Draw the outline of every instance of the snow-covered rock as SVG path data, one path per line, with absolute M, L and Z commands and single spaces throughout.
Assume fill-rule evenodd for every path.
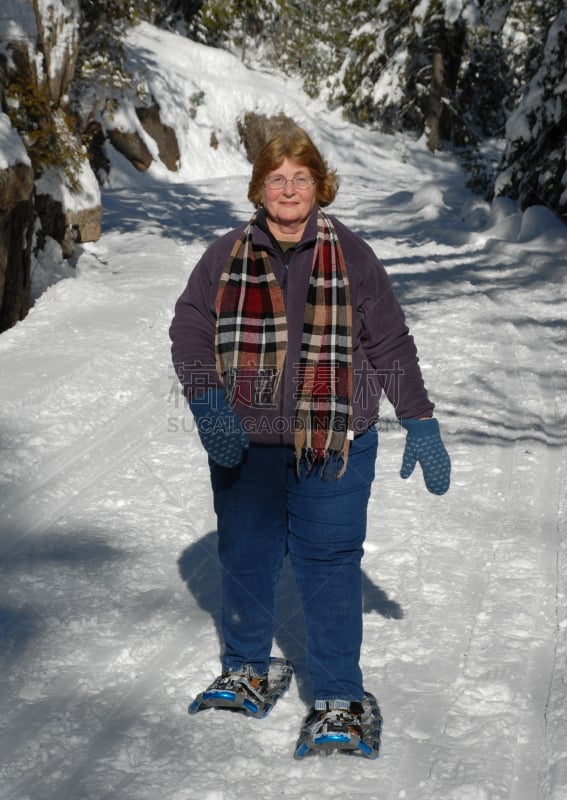
M 27 314 L 31 293 L 31 258 L 38 257 L 45 240 L 54 238 L 61 246 L 61 255 L 71 256 L 76 241 L 92 241 L 100 236 L 101 213 L 100 192 L 94 175 L 81 145 L 74 137 L 65 118 L 66 93 L 75 70 L 78 52 L 79 7 L 77 0 L 4 0 L 0 18 L 0 56 L 3 60 L 7 86 L 11 86 L 5 97 L 8 114 L 0 113 L 0 207 L 3 213 L 0 237 L 0 332 L 10 326 Z M 35 134 L 52 127 L 62 142 L 62 154 L 56 160 L 49 136 L 41 149 Z M 26 104 L 31 95 L 35 97 L 33 109 L 28 113 Z M 43 105 L 42 118 L 37 119 L 37 107 Z M 39 177 L 34 192 L 33 179 Z M 29 155 L 33 150 L 33 165 Z

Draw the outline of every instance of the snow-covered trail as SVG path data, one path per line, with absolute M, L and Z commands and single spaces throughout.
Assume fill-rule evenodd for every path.
M 281 583 L 275 648 L 296 662 L 298 680 L 273 714 L 263 722 L 215 712 L 188 717 L 186 703 L 218 670 L 218 570 L 207 466 L 170 368 L 167 330 L 173 306 L 190 269 L 210 239 L 248 214 L 245 177 L 107 193 L 104 236 L 80 256 L 76 278 L 59 282 L 42 297 L 26 321 L 0 337 L 1 558 L 0 621 L 0 797 L 12 800 L 231 800 L 268 797 L 403 800 L 559 800 L 567 798 L 565 554 L 565 233 L 542 208 L 521 215 L 502 200 L 490 208 L 465 192 L 458 169 L 415 148 L 402 162 L 391 158 L 387 180 L 380 186 L 362 173 L 346 177 L 334 211 L 371 242 L 391 273 L 414 332 L 454 465 L 453 488 L 443 499 L 427 495 L 418 475 L 403 483 L 398 476 L 403 442 L 385 413 L 364 566 L 366 607 L 363 664 L 368 687 L 379 696 L 385 720 L 382 757 L 375 763 L 339 757 L 292 761 L 292 749 L 307 702 L 301 621 L 293 579 L 287 568 Z M 367 172 L 377 174 L 389 155 L 377 150 Z

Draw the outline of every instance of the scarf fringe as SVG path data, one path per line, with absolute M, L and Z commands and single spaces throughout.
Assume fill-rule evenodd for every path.
M 319 474 L 320 478 L 325 481 L 336 480 L 340 479 L 346 470 L 348 459 L 348 446 L 341 451 L 334 450 L 320 451 L 313 448 L 305 448 L 298 454 L 296 453 L 297 473 L 299 477 L 302 473 L 307 476 Z

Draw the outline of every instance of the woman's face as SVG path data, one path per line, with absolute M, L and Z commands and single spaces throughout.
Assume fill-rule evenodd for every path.
M 273 234 L 283 240 L 296 241 L 300 239 L 308 219 L 316 203 L 315 183 L 308 168 L 293 161 L 286 157 L 278 167 L 267 174 L 264 183 L 262 197 L 262 202 L 266 212 L 268 224 Z M 281 187 L 269 185 L 277 176 L 286 180 L 285 184 Z M 297 179 L 300 185 L 296 185 L 292 179 Z

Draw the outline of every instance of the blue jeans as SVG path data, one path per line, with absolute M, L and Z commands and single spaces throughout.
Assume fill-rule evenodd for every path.
M 223 669 L 232 671 L 249 664 L 259 676 L 266 672 L 274 634 L 276 586 L 284 557 L 288 551 L 302 600 L 307 638 L 307 661 L 314 699 L 363 700 L 363 684 L 359 662 L 362 637 L 362 587 L 361 562 L 366 531 L 367 508 L 374 473 L 378 442 L 377 430 L 373 428 L 351 442 L 347 471 L 340 480 L 322 480 L 317 470 L 298 475 L 293 448 L 251 445 L 242 464 L 235 468 L 223 468 L 211 462 L 211 476 L 218 524 L 219 554 L 222 572 L 222 631 L 224 639 Z

